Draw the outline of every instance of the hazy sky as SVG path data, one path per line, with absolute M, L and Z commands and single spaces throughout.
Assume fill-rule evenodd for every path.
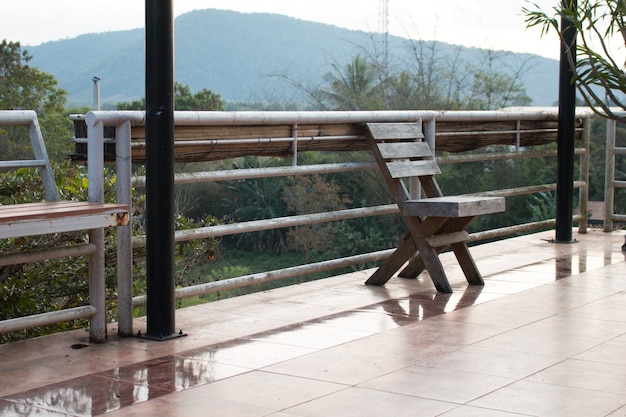
M 387 0 L 389 11 L 388 24 L 390 33 L 401 36 L 427 40 L 435 39 L 450 43 L 520 52 L 530 52 L 557 59 L 559 55 L 559 44 L 556 37 L 541 38 L 538 28 L 526 29 L 521 7 L 533 5 L 525 0 Z M 36 45 L 47 41 L 69 38 L 85 33 L 114 31 L 144 27 L 144 0 L 0 0 L 0 38 L 19 42 L 23 45 Z M 259 12 L 278 13 L 301 19 L 326 23 L 346 28 L 375 31 L 379 28 L 379 0 L 173 0 L 176 16 L 197 9 L 215 8 L 247 12 Z M 562 0 L 532 0 L 547 12 Z

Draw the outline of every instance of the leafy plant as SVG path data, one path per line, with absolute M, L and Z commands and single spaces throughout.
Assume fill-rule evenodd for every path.
M 622 51 L 626 43 L 626 3 L 622 0 L 567 0 L 552 8 L 551 12 L 546 12 L 530 1 L 531 6 L 523 8 L 528 27 L 539 27 L 542 35 L 552 32 L 558 34 L 565 49 L 569 65 L 574 75 L 574 79 L 577 89 L 587 104 L 599 114 L 609 116 L 625 124 L 626 118 L 612 111 L 611 106 L 617 106 L 626 109 L 623 93 L 626 93 L 626 77 L 624 73 Z M 576 40 L 570 44 L 570 39 Z

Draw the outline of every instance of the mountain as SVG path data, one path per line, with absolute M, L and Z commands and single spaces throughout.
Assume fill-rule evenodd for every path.
M 218 93 L 227 101 L 286 101 L 295 97 L 293 88 L 280 74 L 307 84 L 316 85 L 333 64 L 345 65 L 354 55 L 372 47 L 376 35 L 274 14 L 237 12 L 209 9 L 193 11 L 179 16 L 175 21 L 175 80 L 189 86 L 194 92 L 206 88 Z M 41 70 L 53 74 L 61 87 L 68 91 L 70 105 L 91 105 L 93 101 L 92 77 L 97 76 L 101 79 L 101 100 L 102 104 L 136 100 L 144 97 L 145 85 L 144 29 L 81 35 L 75 38 L 49 42 L 26 48 L 33 57 L 32 64 Z M 502 70 L 518 67 L 522 61 L 526 63 L 522 78 L 534 105 L 552 105 L 557 99 L 558 61 L 527 54 L 509 54 L 503 61 Z M 409 40 L 399 37 L 389 36 L 389 54 L 401 62 L 410 58 Z M 436 51 L 446 54 L 457 50 L 452 45 L 436 42 Z M 480 48 L 464 48 L 462 54 L 479 59 Z

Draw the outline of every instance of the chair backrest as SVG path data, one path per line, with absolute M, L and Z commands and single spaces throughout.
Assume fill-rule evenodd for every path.
M 406 178 L 418 178 L 426 196 L 430 198 L 442 195 L 434 176 L 441 172 L 427 143 L 423 141 L 423 134 L 417 123 L 368 123 L 367 128 L 367 137 L 370 142 L 373 154 L 386 181 L 398 203 L 411 199 L 410 193 L 402 180 Z

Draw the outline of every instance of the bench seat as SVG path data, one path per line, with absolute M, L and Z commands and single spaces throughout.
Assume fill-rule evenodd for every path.
M 128 205 L 91 202 L 61 201 L 54 201 L 0 206 L 0 238 L 10 238 L 85 230 L 115 226 L 127 225 L 129 220 Z

